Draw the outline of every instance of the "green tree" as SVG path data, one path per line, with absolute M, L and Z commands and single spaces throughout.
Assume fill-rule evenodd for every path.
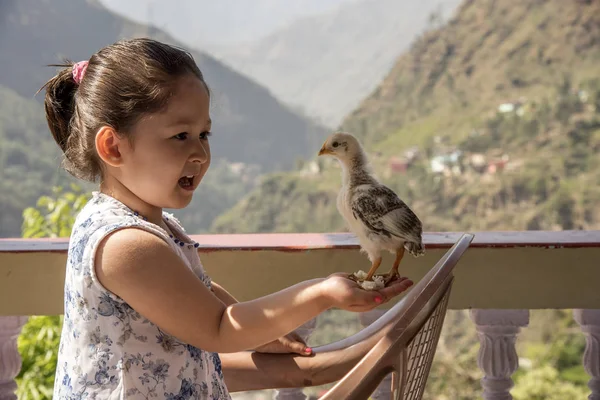
M 17 395 L 20 400 L 50 400 L 52 395 L 57 357 L 63 320 L 62 316 L 32 316 L 24 327 L 18 340 L 18 348 L 22 358 L 22 367 L 17 379 L 18 386 Z M 35 208 L 26 208 L 23 213 L 22 237 L 27 238 L 56 237 L 66 237 L 70 235 L 76 216 L 90 198 L 77 185 L 71 185 L 71 191 L 64 191 L 62 187 L 53 188 L 53 196 L 41 196 Z
M 71 192 L 65 192 L 62 187 L 55 187 L 52 191 L 54 196 L 43 196 L 38 199 L 36 208 L 32 207 L 28 208 L 23 211 L 22 237 L 26 238 L 40 238 L 44 237 L 48 238 L 65 237 L 69 237 L 77 214 L 78 214 L 89 199 L 89 195 L 83 192 L 79 186 L 72 184 L 70 186 Z
M 588 393 L 583 387 L 577 386 L 570 382 L 562 382 L 558 383 L 559 377 L 559 373 L 555 368 L 550 365 L 544 365 L 530 370 L 522 376 L 519 382 L 511 392 L 515 400 L 552 400 L 575 399 L 585 399 Z

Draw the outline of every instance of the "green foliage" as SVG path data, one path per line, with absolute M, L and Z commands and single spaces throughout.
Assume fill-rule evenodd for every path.
M 543 366 L 550 366 L 556 370 L 557 374 L 556 380 L 573 384 L 579 387 L 585 387 L 589 378 L 583 367 L 582 360 L 582 355 L 585 348 L 585 338 L 580 329 L 573 319 L 572 310 L 545 310 L 536 311 L 532 322 L 538 324 L 537 331 L 540 336 L 535 339 L 541 341 L 531 345 L 523 351 L 523 357 L 531 359 L 534 369 Z M 524 374 L 532 372 L 525 367 L 515 378 L 519 385 Z
M 18 385 L 17 395 L 20 400 L 50 400 L 52 396 L 57 357 L 63 320 L 63 316 L 32 316 L 23 328 L 18 340 L 18 348 L 23 361 L 21 370 L 16 380 Z
M 25 325 L 18 339 L 18 348 L 23 361 L 20 373 L 17 377 L 18 389 L 17 393 L 19 400 L 42 400 L 51 399 L 52 395 L 57 357 L 63 320 L 63 316 L 32 316 Z M 70 235 L 76 216 L 90 199 L 77 185 L 71 185 L 71 191 L 65 191 L 60 187 L 52 188 L 53 196 L 42 196 L 37 203 L 37 208 L 27 208 L 23 213 L 23 238 L 60 237 L 65 237 Z
M 528 371 L 519 379 L 518 383 L 511 393 L 515 400 L 553 400 L 576 399 L 585 399 L 589 393 L 585 388 L 573 384 L 569 382 L 562 382 L 558 383 L 559 373 L 555 368 L 549 365 L 543 365 Z
M 37 202 L 37 208 L 29 207 L 23 211 L 23 217 L 22 236 L 26 238 L 36 238 L 47 237 L 51 238 L 60 237 L 69 237 L 77 215 L 85 205 L 90 197 L 88 193 L 84 193 L 80 187 L 74 184 L 70 185 L 71 192 L 64 192 L 62 187 L 55 187 L 52 191 L 54 196 L 41 196 Z

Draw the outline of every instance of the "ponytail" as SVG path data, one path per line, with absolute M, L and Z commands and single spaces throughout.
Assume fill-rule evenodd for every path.
M 73 77 L 72 73 L 73 63 L 67 63 L 60 65 L 51 65 L 63 68 L 39 90 L 46 89 L 45 102 L 45 109 L 48 126 L 56 142 L 65 154 L 67 152 L 68 146 L 68 142 L 71 132 L 70 123 L 74 113 L 75 103 L 75 94 L 78 86 Z

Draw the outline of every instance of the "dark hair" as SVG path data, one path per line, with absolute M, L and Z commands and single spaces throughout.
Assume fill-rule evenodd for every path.
M 183 50 L 148 38 L 138 38 L 127 40 L 123 40 L 103 48 L 91 57 L 84 76 L 78 85 L 72 75 L 73 62 L 67 61 L 61 65 L 62 69 L 39 90 L 46 89 L 45 102 L 46 120 L 55 140 L 65 154 L 64 166 L 67 171 L 77 178 L 93 181 L 102 173 L 100 160 L 95 149 L 95 134 L 104 125 L 110 126 L 121 134 L 128 135 L 130 128 L 143 116 L 160 110 L 165 107 L 172 93 L 175 80 L 187 74 L 192 74 L 202 81 L 208 90 L 202 74 L 191 55 Z

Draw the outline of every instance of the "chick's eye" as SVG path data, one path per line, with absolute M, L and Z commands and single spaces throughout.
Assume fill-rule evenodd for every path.
M 335 149 L 336 148 L 339 146 L 339 143 L 336 141 L 337 142 L 333 142 L 332 145 Z
M 212 134 L 211 132 L 207 131 L 200 133 L 200 139 L 203 140 L 207 140 Z
M 182 132 L 172 137 L 177 140 L 183 141 L 187 139 L 188 133 L 186 132 Z

